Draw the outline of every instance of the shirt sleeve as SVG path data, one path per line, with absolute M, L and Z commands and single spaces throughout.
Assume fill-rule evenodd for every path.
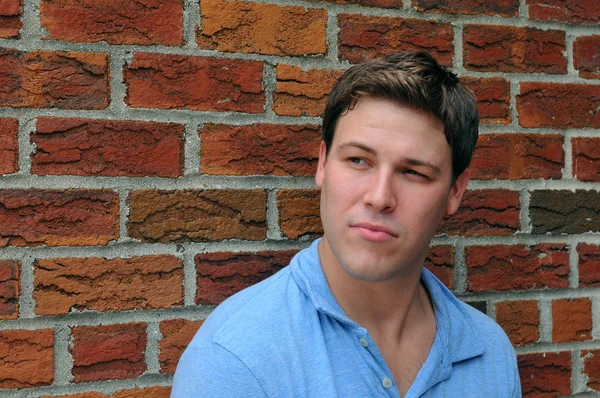
M 198 346 L 189 346 L 180 359 L 174 378 L 171 398 L 179 398 L 202 397 L 208 398 L 237 397 L 266 397 L 264 390 L 254 375 L 243 362 L 228 350 L 215 343 L 209 343 Z

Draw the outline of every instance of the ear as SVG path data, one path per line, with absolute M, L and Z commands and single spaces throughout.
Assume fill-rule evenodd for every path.
M 318 166 L 315 177 L 315 181 L 318 188 L 321 189 L 323 183 L 325 171 L 326 162 L 327 160 L 326 145 L 324 141 L 321 141 L 319 155 Z
M 446 211 L 446 215 L 452 215 L 458 210 L 469 181 L 470 179 L 470 173 L 468 169 L 466 169 L 458 177 L 452 186 L 450 192 L 447 203 Z

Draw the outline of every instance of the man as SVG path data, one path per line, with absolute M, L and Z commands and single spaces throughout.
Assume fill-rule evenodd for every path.
M 400 53 L 352 67 L 346 71 L 330 94 L 324 116 L 316 184 L 321 190 L 321 218 L 325 235 L 295 256 L 290 265 L 270 278 L 239 293 L 224 302 L 208 318 L 180 360 L 174 381 L 172 397 L 380 397 L 521 397 L 514 350 L 503 331 L 491 319 L 456 299 L 423 265 L 430 241 L 443 217 L 457 211 L 469 180 L 468 167 L 477 138 L 479 117 L 473 96 L 459 84 L 457 77 L 424 53 Z

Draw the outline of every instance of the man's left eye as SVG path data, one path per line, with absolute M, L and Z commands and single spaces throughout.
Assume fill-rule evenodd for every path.
M 366 163 L 364 159 L 360 158 L 356 158 L 354 156 L 353 158 L 349 158 L 349 161 L 355 164 L 360 165 L 364 164 Z

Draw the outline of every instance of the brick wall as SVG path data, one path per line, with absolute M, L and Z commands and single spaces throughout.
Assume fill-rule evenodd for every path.
M 600 4 L 594 0 L 121 0 L 0 0 L 0 179 L 0 397 L 167 397 L 179 354 L 212 309 L 227 296 L 276 272 L 321 232 L 313 175 L 317 162 L 320 117 L 328 91 L 343 69 L 368 57 L 404 49 L 425 49 L 456 71 L 477 96 L 482 118 L 482 134 L 474 157 L 473 180 L 461 211 L 442 225 L 426 263 L 458 295 L 500 322 L 517 348 L 525 397 L 596 396 L 600 390 L 600 21 Z

